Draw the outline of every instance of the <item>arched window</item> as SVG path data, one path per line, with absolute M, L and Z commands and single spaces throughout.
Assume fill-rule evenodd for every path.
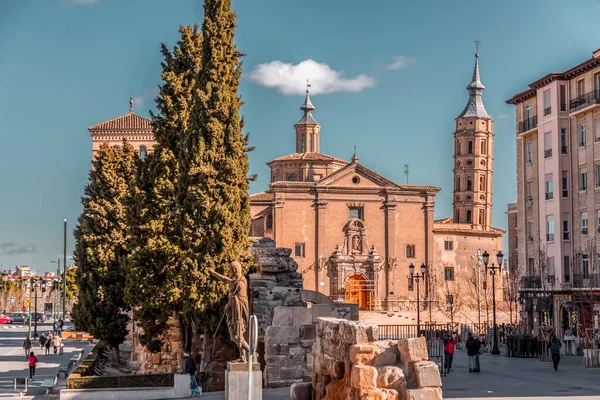
M 480 146 L 481 148 L 480 154 L 485 155 L 487 154 L 487 141 L 484 139 L 483 139 Z
M 457 177 L 456 180 L 455 189 L 456 191 L 460 191 L 460 177 Z
M 143 159 L 146 157 L 147 153 L 147 148 L 144 146 L 140 146 L 140 158 Z
M 473 154 L 473 143 L 472 141 L 468 141 L 468 154 Z
M 471 191 L 472 189 L 472 182 L 470 177 L 468 177 L 467 180 L 467 191 Z
M 484 225 L 485 223 L 485 215 L 484 210 L 479 210 L 479 223 L 480 225 Z
M 479 181 L 480 186 L 479 190 L 483 191 L 487 190 L 485 188 L 485 176 L 483 175 L 481 175 Z
M 289 175 L 288 177 L 288 181 L 296 181 L 296 179 L 295 175 Z
M 305 153 L 306 151 L 306 137 L 301 137 L 300 142 L 300 153 Z
M 313 133 L 309 134 L 308 151 L 309 152 L 313 152 Z
M 472 214 L 471 210 L 467 210 L 466 215 L 466 221 L 467 223 L 471 223 L 472 221 Z
M 461 148 L 461 144 L 460 140 L 458 141 L 456 141 L 455 150 L 455 154 L 457 155 L 461 155 L 461 151 L 460 146 Z

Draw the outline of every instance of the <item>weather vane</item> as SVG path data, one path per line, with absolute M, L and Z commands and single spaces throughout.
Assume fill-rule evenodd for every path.
M 309 83 L 309 79 L 307 79 L 306 82 L 306 93 L 309 93 L 309 89 L 312 85 Z
M 480 41 L 478 40 L 480 39 L 476 39 L 475 43 L 476 45 L 476 54 L 478 54 Z

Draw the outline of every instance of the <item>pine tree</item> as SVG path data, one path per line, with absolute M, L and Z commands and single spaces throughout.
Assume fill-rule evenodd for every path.
M 225 274 L 228 263 L 247 254 L 249 246 L 248 236 L 250 220 L 248 185 L 248 137 L 242 134 L 243 122 L 239 112 L 242 103 L 237 91 L 241 74 L 240 53 L 234 44 L 235 14 L 230 10 L 230 0 L 205 0 L 205 14 L 202 28 L 203 44 L 202 66 L 199 79 L 198 90 L 194 92 L 194 106 L 189 130 L 184 133 L 183 146 L 180 152 L 181 166 L 181 176 L 178 185 L 178 199 L 181 209 L 180 221 L 183 228 L 183 246 L 186 250 L 186 265 L 193 274 L 194 285 L 183 311 L 184 315 L 193 318 L 196 328 L 204 334 L 203 357 L 200 370 L 206 370 L 210 362 L 211 352 L 210 341 L 223 314 L 223 306 L 227 291 L 225 286 L 209 277 L 208 267 Z
M 78 267 L 76 279 L 79 290 L 79 299 L 72 312 L 74 321 L 78 328 L 87 330 L 93 335 L 111 345 L 115 362 L 119 360 L 119 346 L 126 337 L 129 318 L 126 312 L 130 309 L 124 299 L 125 278 L 124 263 L 128 254 L 128 236 L 126 226 L 126 203 L 137 166 L 138 158 L 132 147 L 125 140 L 120 150 L 113 149 L 106 144 L 102 145 L 95 161 L 82 199 L 83 209 L 74 232 L 75 240 L 75 259 Z
M 180 142 L 183 132 L 189 129 L 190 111 L 192 107 L 193 93 L 197 88 L 197 79 L 201 68 L 202 38 L 196 25 L 179 28 L 181 37 L 172 52 L 162 43 L 162 51 L 164 58 L 161 75 L 163 82 L 156 100 L 159 113 L 152 115 L 154 132 L 157 143 L 153 152 L 144 160 L 136 178 L 129 208 L 129 222 L 133 252 L 128 262 L 127 287 L 127 299 L 135 308 L 134 313 L 136 321 L 143 330 L 138 339 L 152 352 L 160 351 L 163 343 L 162 336 L 166 329 L 168 318 L 175 315 L 180 317 L 193 282 L 189 272 L 184 263 L 184 250 L 181 246 L 181 231 L 176 189 L 179 176 L 179 162 Z

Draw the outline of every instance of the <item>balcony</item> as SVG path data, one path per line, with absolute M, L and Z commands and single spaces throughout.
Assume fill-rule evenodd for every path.
M 544 157 L 547 158 L 551 157 L 552 155 L 552 149 L 548 149 L 544 151 Z
M 553 192 L 546 192 L 545 195 L 545 199 L 548 200 L 552 200 L 553 198 Z
M 538 125 L 538 121 L 537 116 L 533 116 L 533 117 L 528 118 L 518 123 L 519 134 L 522 133 L 527 132 L 531 130 L 536 129 Z
M 544 116 L 547 116 L 551 114 L 551 107 L 548 107 L 544 109 Z
M 589 274 L 585 275 L 581 274 L 574 274 L 572 277 L 572 282 L 573 288 L 595 288 L 599 287 L 599 280 L 598 276 L 594 276 Z
M 591 92 L 590 92 L 575 98 L 570 101 L 570 114 L 576 114 L 589 107 L 600 104 L 600 90 L 596 90 Z
M 551 242 L 554 241 L 554 233 L 547 233 L 546 236 L 546 240 L 547 242 Z
M 541 287 L 541 280 L 540 276 L 522 276 L 521 279 L 521 285 L 520 285 L 522 289 L 540 289 Z

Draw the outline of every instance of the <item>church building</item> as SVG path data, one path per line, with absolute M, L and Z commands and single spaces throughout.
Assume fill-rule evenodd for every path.
M 323 154 L 320 147 L 321 126 L 313 115 L 314 108 L 307 88 L 305 99 L 301 107 L 303 115 L 295 125 L 295 152 L 270 161 L 271 179 L 269 190 L 251 196 L 252 223 L 250 237 L 271 237 L 279 247 L 290 247 L 302 273 L 305 288 L 319 291 L 335 300 L 357 303 L 361 309 L 381 309 L 414 308 L 411 304 L 416 296 L 408 266 L 413 264 L 417 273 L 423 263 L 426 267 L 428 278 L 421 293 L 431 301 L 452 303 L 454 294 L 459 295 L 468 284 L 459 285 L 458 280 L 469 280 L 476 265 L 472 256 L 480 250 L 494 255 L 501 250 L 503 230 L 492 227 L 493 121 L 484 108 L 482 100 L 483 85 L 480 80 L 477 54 L 472 81 L 467 87 L 469 97 L 466 107 L 456 120 L 454 139 L 454 217 L 434 222 L 435 195 L 440 191 L 439 187 L 395 183 L 360 163 L 355 153 L 349 161 Z M 486 280 L 485 269 L 480 280 Z

